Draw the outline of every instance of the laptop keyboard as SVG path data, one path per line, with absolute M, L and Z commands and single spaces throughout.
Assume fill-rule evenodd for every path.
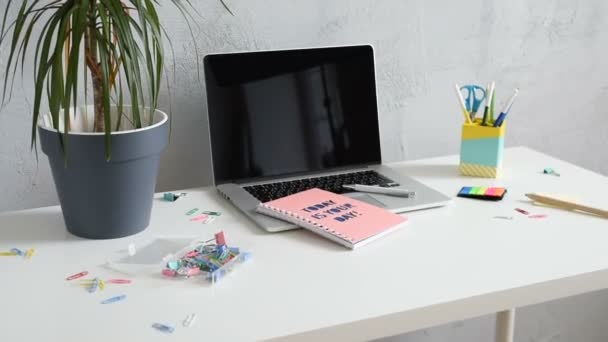
M 306 190 L 313 188 L 317 188 L 339 194 L 353 192 L 354 190 L 343 188 L 342 185 L 347 184 L 375 185 L 391 187 L 392 186 L 398 186 L 398 184 L 374 171 L 370 171 L 357 172 L 341 174 L 312 178 L 250 186 L 242 187 L 248 192 L 262 202 L 266 202 Z

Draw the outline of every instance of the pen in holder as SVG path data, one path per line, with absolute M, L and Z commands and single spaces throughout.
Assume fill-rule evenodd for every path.
M 505 124 L 494 128 L 491 124 L 487 126 L 483 126 L 480 119 L 476 119 L 473 123 L 464 123 L 462 127 L 462 135 L 459 170 L 462 175 L 489 178 L 495 178 L 499 177 L 502 171 L 504 146 Z

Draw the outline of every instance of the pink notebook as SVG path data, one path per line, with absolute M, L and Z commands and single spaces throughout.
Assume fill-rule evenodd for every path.
M 407 222 L 407 218 L 403 217 L 381 208 L 344 196 L 318 189 L 312 189 L 275 200 L 260 204 L 257 209 L 258 212 L 296 224 L 352 249 L 368 243 L 398 228 Z

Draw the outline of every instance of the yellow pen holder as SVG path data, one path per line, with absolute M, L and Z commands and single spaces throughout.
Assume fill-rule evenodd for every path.
M 481 119 L 477 119 L 472 123 L 466 123 L 462 125 L 462 130 L 459 171 L 462 175 L 487 178 L 495 178 L 499 177 L 502 171 L 504 149 L 505 123 L 501 127 L 485 126 L 481 126 Z

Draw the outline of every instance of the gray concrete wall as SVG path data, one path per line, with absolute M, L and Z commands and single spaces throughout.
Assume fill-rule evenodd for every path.
M 227 0 L 236 16 L 227 15 L 217 0 L 193 1 L 199 13 L 193 29 L 199 53 L 361 43 L 372 43 L 376 49 L 379 104 L 383 154 L 385 160 L 392 161 L 458 153 L 461 117 L 452 88 L 453 83 L 497 81 L 500 105 L 515 86 L 520 88 L 520 95 L 509 118 L 507 145 L 526 145 L 601 173 L 608 174 L 608 129 L 606 108 L 608 104 L 608 3 L 604 0 L 485 0 L 440 1 L 436 0 L 333 0 L 293 0 L 287 1 Z M 206 185 L 210 183 L 209 156 L 206 132 L 204 89 L 197 76 L 196 55 L 189 30 L 177 11 L 167 4 L 161 14 L 175 46 L 175 74 L 169 66 L 173 89 L 173 133 L 170 146 L 163 156 L 158 191 Z M 12 101 L 0 111 L 0 204 L 0 211 L 56 204 L 57 200 L 46 157 L 41 154 L 38 162 L 29 148 L 30 115 L 32 94 L 31 69 L 27 68 L 23 85 L 18 78 Z M 601 320 L 587 320 L 582 317 L 605 317 L 607 294 L 598 293 L 525 309 L 517 334 L 517 341 L 607 341 L 608 330 Z M 395 338 L 400 341 L 490 341 L 492 319 L 486 317 Z M 0 51 L 0 77 L 6 62 L 6 51 Z M 169 109 L 166 89 L 160 107 Z

